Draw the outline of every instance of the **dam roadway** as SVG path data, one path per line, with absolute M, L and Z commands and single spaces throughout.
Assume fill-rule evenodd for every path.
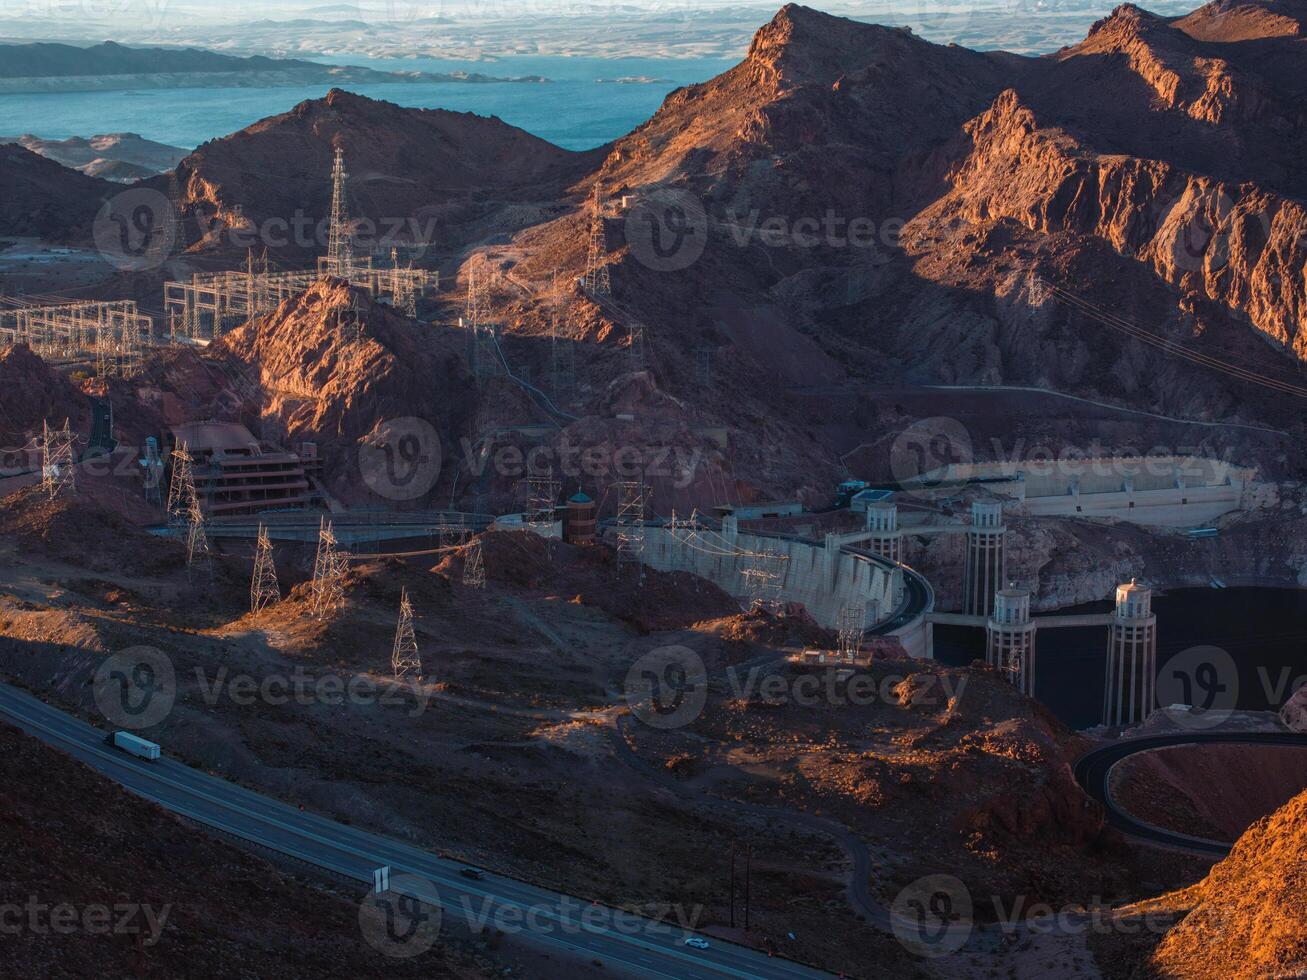
M 1193 732 L 1161 734 L 1121 740 L 1090 751 L 1077 760 L 1074 767 L 1075 776 L 1085 792 L 1104 806 L 1109 824 L 1132 837 L 1156 844 L 1219 857 L 1229 853 L 1232 845 L 1170 831 L 1136 818 L 1118 806 L 1112 796 L 1110 786 L 1111 772 L 1118 763 L 1137 753 L 1172 747 L 1217 744 L 1281 745 L 1307 747 L 1307 735 L 1284 732 Z
M 106 745 L 106 733 L 13 687 L 0 683 L 0 715 L 27 733 L 68 754 L 138 795 L 203 826 L 370 886 L 375 869 L 389 865 L 393 875 L 416 875 L 433 885 L 446 918 L 524 923 L 519 937 L 543 952 L 599 961 L 619 976 L 669 980 L 727 978 L 810 980 L 831 975 L 710 936 L 710 949 L 696 950 L 684 945 L 689 932 L 670 924 L 614 910 L 487 872 L 475 880 L 460 874 L 467 866 L 392 839 L 311 814 L 169 759 L 148 763 Z

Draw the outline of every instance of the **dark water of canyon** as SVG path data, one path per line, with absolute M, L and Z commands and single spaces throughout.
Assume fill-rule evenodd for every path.
M 1307 590 L 1257 588 L 1181 589 L 1154 596 L 1153 607 L 1158 617 L 1158 675 L 1167 674 L 1169 662 L 1193 646 L 1215 646 L 1227 652 L 1233 660 L 1234 674 L 1219 678 L 1228 688 L 1237 683 L 1237 708 L 1248 710 L 1278 710 L 1296 687 L 1307 681 Z M 1043 630 L 1037 635 L 1035 696 L 1072 728 L 1090 727 L 1101 722 L 1107 639 L 1105 628 Z M 984 635 L 982 630 L 935 626 L 935 658 L 946 664 L 963 665 L 984 657 Z M 1109 611 L 1113 603 L 1102 601 L 1059 610 L 1058 615 Z M 1180 699 L 1162 697 L 1168 705 Z

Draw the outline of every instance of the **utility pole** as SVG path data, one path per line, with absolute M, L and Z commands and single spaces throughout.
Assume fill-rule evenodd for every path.
M 251 611 L 256 613 L 267 606 L 280 601 L 280 591 L 275 569 L 272 546 L 266 526 L 259 524 L 258 531 L 254 567 L 250 589 Z
M 402 588 L 400 610 L 392 652 L 392 670 L 394 678 L 401 678 L 412 673 L 422 677 L 422 664 L 415 636 L 412 607 L 406 588 Z
M 752 844 L 747 844 L 746 850 L 745 889 L 744 902 L 745 906 L 744 917 L 744 929 L 746 933 L 749 931 L 750 925 L 751 876 Z
M 735 915 L 735 884 L 736 880 L 735 865 L 735 845 L 732 844 L 730 850 L 730 928 L 734 929 L 736 924 Z

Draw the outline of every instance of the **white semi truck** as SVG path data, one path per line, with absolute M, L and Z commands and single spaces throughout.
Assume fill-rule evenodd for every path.
M 137 757 L 150 761 L 158 760 L 160 756 L 160 745 L 144 739 L 125 731 L 118 731 L 111 734 L 108 740 L 117 748 Z

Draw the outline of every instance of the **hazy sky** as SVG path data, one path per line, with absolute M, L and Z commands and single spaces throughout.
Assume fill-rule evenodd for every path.
M 230 23 L 303 17 L 330 20 L 357 18 L 366 21 L 391 21 L 399 8 L 406 17 L 466 19 L 486 19 L 602 16 L 607 17 L 662 15 L 675 16 L 722 13 L 732 10 L 773 11 L 781 6 L 784 0 L 340 0 L 103 0 L 0 0 L 0 20 L 15 19 L 116 21 L 125 25 L 174 25 L 197 19 Z M 808 0 L 808 6 L 846 15 L 871 17 L 881 13 L 912 12 L 926 7 L 961 6 L 998 9 L 1018 7 L 1016 0 Z

